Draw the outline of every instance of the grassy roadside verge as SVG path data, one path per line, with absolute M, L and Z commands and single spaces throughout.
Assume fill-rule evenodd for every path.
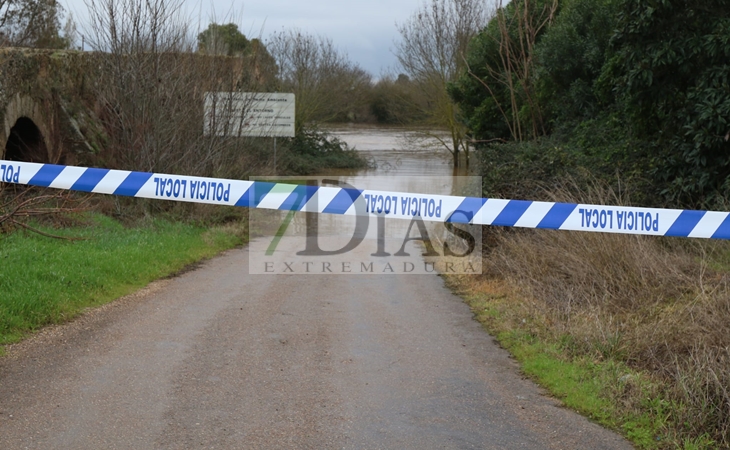
M 639 449 L 705 449 L 728 448 L 730 398 L 728 394 L 730 291 L 727 259 L 730 249 L 725 242 L 703 242 L 579 233 L 492 231 L 485 252 L 483 276 L 446 276 L 447 284 L 469 304 L 477 320 L 520 362 L 523 372 L 551 392 L 568 407 L 627 437 Z
M 87 308 L 107 303 L 142 287 L 154 280 L 173 274 L 188 265 L 243 243 L 246 235 L 232 226 L 227 227 L 207 228 L 159 219 L 150 220 L 132 227 L 127 227 L 109 217 L 99 214 L 89 214 L 83 217 L 81 224 L 60 229 L 46 230 L 58 235 L 81 238 L 77 241 L 66 241 L 49 238 L 30 233 L 18 232 L 0 237 L 0 345 L 16 342 L 29 333 L 45 325 L 69 320 Z
M 517 305 L 521 300 L 504 282 L 476 282 L 459 277 L 447 277 L 447 282 L 453 290 L 462 296 L 470 307 L 476 318 L 497 341 L 518 360 L 524 373 L 563 402 L 565 406 L 608 428 L 620 432 L 639 448 L 650 449 L 665 447 L 667 443 L 662 441 L 664 430 L 663 400 L 656 395 L 657 386 L 650 378 L 619 361 L 593 358 L 586 355 L 574 356 L 570 354 L 570 339 L 566 337 L 563 341 L 550 339 L 534 329 L 546 324 L 537 324 L 522 305 Z M 646 398 L 644 411 L 623 411 L 615 404 L 612 393 L 620 389 L 640 391 Z M 515 320 L 519 315 L 525 318 Z

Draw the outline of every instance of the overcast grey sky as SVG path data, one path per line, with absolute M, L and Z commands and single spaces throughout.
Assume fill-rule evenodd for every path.
M 185 0 L 186 15 L 194 18 L 196 28 L 199 15 L 202 29 L 206 28 L 213 16 L 221 23 L 230 22 L 231 10 L 235 12 L 235 21 L 243 33 L 249 38 L 261 36 L 265 39 L 271 32 L 294 27 L 313 34 L 329 36 L 339 48 L 347 53 L 349 58 L 377 78 L 384 69 L 396 66 L 397 61 L 392 53 L 393 43 L 398 36 L 395 24 L 404 22 L 423 4 L 423 0 L 370 0 L 366 1 L 340 0 L 249 0 L 245 1 L 205 0 Z M 84 0 L 59 0 L 66 10 L 72 12 L 81 31 L 87 16 Z

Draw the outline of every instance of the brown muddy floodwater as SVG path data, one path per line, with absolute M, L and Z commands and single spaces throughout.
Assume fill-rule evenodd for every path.
M 452 155 L 434 136 L 447 140 L 446 131 L 421 130 L 396 127 L 387 127 L 359 124 L 330 125 L 326 130 L 349 145 L 374 164 L 370 169 L 329 171 L 326 175 L 356 177 L 361 185 L 365 179 L 365 185 L 357 188 L 364 188 L 416 193 L 471 196 L 481 196 L 481 179 L 471 174 L 464 168 L 454 169 Z
M 344 125 L 327 128 L 331 133 L 375 163 L 376 168 L 372 169 L 360 170 L 349 174 L 361 176 L 450 176 L 454 174 L 451 154 L 433 138 L 426 137 L 423 132 L 410 129 L 391 127 L 381 127 L 365 125 Z

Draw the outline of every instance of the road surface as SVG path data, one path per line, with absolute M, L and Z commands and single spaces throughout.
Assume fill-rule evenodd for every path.
M 436 275 L 249 274 L 249 250 L 254 254 L 252 272 L 266 272 L 254 250 L 260 241 L 255 239 L 249 248 L 230 251 L 177 278 L 157 282 L 141 292 L 94 311 L 67 325 L 49 328 L 11 349 L 8 357 L 0 358 L 0 449 L 289 449 L 629 449 L 628 442 L 566 409 L 520 375 L 517 366 L 474 319 L 461 299 L 451 294 Z M 404 192 L 449 193 L 465 179 L 453 179 L 449 158 L 439 158 L 431 150 L 407 149 L 398 130 L 344 129 L 338 135 L 379 163 L 377 167 L 349 175 L 383 176 L 361 182 Z M 333 216 L 320 217 L 321 230 L 345 231 L 348 225 Z M 276 251 L 289 259 L 300 241 L 283 239 Z M 363 245 L 343 257 L 367 257 L 371 251 Z M 385 233 L 402 241 L 403 230 Z M 371 225 L 367 234 L 376 235 L 376 225 Z
M 515 363 L 472 318 L 467 306 L 445 288 L 440 276 L 249 275 L 247 248 L 228 252 L 179 277 L 157 282 L 141 292 L 90 313 L 72 323 L 50 328 L 11 349 L 8 356 L 0 359 L 0 449 L 242 449 L 246 448 L 379 449 L 631 449 L 625 440 L 564 408 L 519 374 Z

